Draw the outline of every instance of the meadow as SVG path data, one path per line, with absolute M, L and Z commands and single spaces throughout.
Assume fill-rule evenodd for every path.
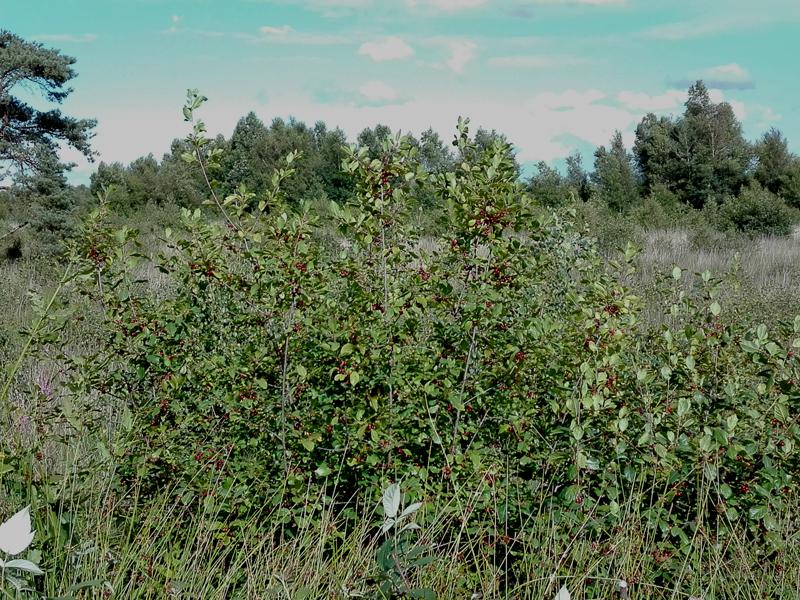
M 283 190 L 294 174 L 294 154 L 275 171 L 266 193 L 257 197 L 243 187 L 201 209 L 115 216 L 113 192 L 101 196 L 59 263 L 25 259 L 2 263 L 2 356 L 8 374 L 0 389 L 3 431 L 0 453 L 0 514 L 10 515 L 29 504 L 36 538 L 23 556 L 37 571 L 4 565 L 2 592 L 9 598 L 715 598 L 795 598 L 800 585 L 797 483 L 800 319 L 794 317 L 800 243 L 794 237 L 732 237 L 705 247 L 690 228 L 642 228 L 630 220 L 631 245 L 591 224 L 585 209 L 544 207 L 522 189 L 506 142 L 478 148 L 463 121 L 456 136 L 459 153 L 473 158 L 438 176 L 426 177 L 408 139 L 389 138 L 374 159 L 365 149 L 347 148 L 343 168 L 356 182 L 352 198 L 319 211 L 313 204 L 288 205 Z M 447 207 L 421 240 L 413 199 L 432 188 Z M 198 170 L 212 170 L 215 158 L 200 121 L 194 121 L 190 158 Z M 202 102 L 187 105 L 190 117 Z

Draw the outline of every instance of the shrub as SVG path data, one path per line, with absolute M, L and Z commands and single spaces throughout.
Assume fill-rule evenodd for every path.
M 295 536 L 330 513 L 347 528 L 380 490 L 400 481 L 410 497 L 438 501 L 438 545 L 457 548 L 463 536 L 481 540 L 480 562 L 487 554 L 504 562 L 506 590 L 519 585 L 538 543 L 564 557 L 577 539 L 600 548 L 615 544 L 621 530 L 648 541 L 650 553 L 639 558 L 658 582 L 684 574 L 700 536 L 716 549 L 745 545 L 767 562 L 786 550 L 785 531 L 797 513 L 798 426 L 800 318 L 773 331 L 740 328 L 736 314 L 718 301 L 718 283 L 706 272 L 685 285 L 686 274 L 676 267 L 664 285 L 666 324 L 656 331 L 639 329 L 639 300 L 623 286 L 637 252 L 630 246 L 608 270 L 595 245 L 561 218 L 542 210 L 520 189 L 510 149 L 501 139 L 479 152 L 461 121 L 456 141 L 462 154 L 476 158 L 432 181 L 448 212 L 437 237 L 419 242 L 407 212 L 423 174 L 408 139 L 390 138 L 372 155 L 352 147 L 346 152 L 345 170 L 356 182 L 352 198 L 329 209 L 341 242 L 332 253 L 314 233 L 331 230 L 306 205 L 290 210 L 281 192 L 297 155 L 290 154 L 261 199 L 242 187 L 224 199 L 211 194 L 220 218 L 211 221 L 199 211 L 183 210 L 181 226 L 164 233 L 165 253 L 146 259 L 134 230 L 91 224 L 73 250 L 78 279 L 103 313 L 104 334 L 93 353 L 74 360 L 64 417 L 77 431 L 97 430 L 96 447 L 112 467 L 111 489 L 122 511 L 134 502 L 166 501 L 211 522 L 208 536 L 222 545 L 243 531 L 259 530 L 261 514 L 271 515 L 264 535 Z M 378 556 L 389 589 L 411 590 L 402 575 L 414 545 L 397 537 Z M 217 159 L 194 115 L 204 98 L 192 93 L 184 112 L 194 123 L 189 158 L 201 170 Z M 170 279 L 169 293 L 155 297 L 138 283 L 136 273 L 143 260 L 150 260 Z M 40 488 L 56 514 L 60 508 L 59 486 L 4 474 L 3 484 L 16 491 Z M 50 329 L 43 316 L 32 330 Z M 68 469 L 72 491 L 80 478 Z M 13 472 L 5 453 L 2 473 Z
M 595 417 L 583 416 L 572 398 L 595 389 L 582 384 L 584 373 L 608 369 L 633 305 L 624 291 L 602 270 L 602 260 L 591 244 L 560 219 L 539 215 L 519 187 L 506 144 L 494 144 L 474 163 L 437 179 L 438 191 L 450 206 L 446 234 L 421 247 L 408 225 L 408 195 L 420 173 L 411 145 L 399 138 L 386 142 L 378 159 L 351 150 L 346 166 L 360 183 L 352 202 L 332 209 L 346 243 L 338 254 L 324 255 L 314 241 L 314 215 L 281 209 L 279 184 L 291 171 L 277 172 L 270 198 L 253 210 L 251 195 L 244 189 L 225 200 L 226 226 L 205 223 L 199 212 L 184 212 L 185 234 L 170 239 L 170 256 L 158 262 L 177 286 L 171 298 L 159 303 L 137 294 L 128 282 L 126 253 L 111 237 L 89 240 L 85 250 L 100 275 L 111 336 L 109 345 L 87 363 L 94 366 L 91 394 L 100 396 L 100 406 L 124 396 L 134 418 L 121 471 L 149 494 L 175 484 L 182 499 L 219 511 L 229 519 L 244 518 L 266 502 L 293 503 L 318 488 L 321 497 L 348 497 L 379 488 L 386 479 L 403 478 L 405 488 L 421 494 L 456 490 L 469 480 L 481 481 L 480 511 L 496 503 L 496 490 L 524 511 L 515 516 L 516 528 L 531 508 L 525 498 L 528 478 L 543 466 L 555 479 L 574 482 L 561 492 L 569 503 L 589 459 L 564 432 L 603 417 L 614 401 L 601 400 Z M 473 151 L 464 123 L 457 139 L 464 152 Z M 510 457 L 520 471 L 502 473 Z
M 720 207 L 718 216 L 720 225 L 724 229 L 732 229 L 751 235 L 786 235 L 791 232 L 792 227 L 797 219 L 796 214 L 778 197 L 754 182 L 743 189 L 737 197 L 729 199 Z

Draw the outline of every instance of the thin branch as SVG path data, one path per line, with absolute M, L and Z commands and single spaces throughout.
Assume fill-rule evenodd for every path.
M 10 236 L 24 228 L 30 224 L 29 222 L 24 222 L 24 223 L 20 225 L 14 229 L 6 233 L 7 234 L 0 235 L 0 240 L 2 240 Z

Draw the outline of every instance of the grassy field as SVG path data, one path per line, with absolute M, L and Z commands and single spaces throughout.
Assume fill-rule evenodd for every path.
M 560 481 L 543 479 L 536 484 L 522 527 L 509 530 L 500 513 L 506 512 L 498 495 L 492 510 L 497 517 L 470 524 L 475 503 L 486 503 L 486 481 L 480 477 L 460 480 L 458 494 L 406 498 L 424 503 L 415 517 L 420 527 L 392 554 L 380 556 L 387 538 L 378 531 L 387 514 L 381 508 L 381 486 L 361 496 L 346 516 L 334 510 L 334 498 L 310 487 L 296 503 L 310 512 L 288 521 L 281 507 L 264 508 L 230 531 L 214 512 L 179 502 L 183 490 L 167 486 L 158 494 L 119 486 L 113 462 L 98 460 L 124 451 L 113 444 L 125 418 L 119 406 L 107 406 L 100 436 L 81 429 L 73 394 L 63 387 L 67 374 L 60 354 L 87 355 L 109 333 L 100 326 L 100 310 L 68 290 L 63 300 L 76 308 L 57 340 L 44 343 L 21 364 L 8 395 L 15 415 L 3 431 L 11 449 L 38 448 L 43 454 L 25 479 L 57 502 L 36 500 L 42 513 L 34 515 L 37 534 L 45 542 L 34 556 L 45 565 L 46 575 L 36 579 L 37 593 L 44 597 L 106 598 L 352 598 L 377 597 L 502 598 L 552 598 L 564 584 L 574 598 L 743 598 L 794 598 L 800 586 L 800 537 L 797 506 L 776 512 L 768 530 L 783 543 L 778 551 L 753 543 L 753 530 L 728 516 L 724 534 L 706 526 L 691 528 L 692 522 L 705 523 L 705 512 L 720 499 L 720 482 L 700 478 L 695 494 L 697 515 L 685 523 L 693 533 L 681 553 L 664 541 L 664 532 L 648 527 L 649 509 L 636 500 L 647 496 L 669 511 L 663 479 L 643 477 L 620 487 L 615 528 L 597 532 L 598 507 L 587 506 L 567 519 L 550 504 L 564 489 Z M 793 320 L 800 280 L 800 240 L 793 238 L 738 239 L 716 248 L 699 248 L 690 243 L 690 232 L 674 229 L 647 232 L 633 271 L 621 276 L 622 283 L 644 300 L 640 314 L 645 330 L 676 324 L 664 308 L 675 300 L 676 286 L 695 294 L 699 278 L 673 281 L 673 267 L 699 274 L 707 270 L 721 278 L 718 300 L 722 318 L 745 326 Z M 26 259 L 0 263 L 2 360 L 10 366 L 27 338 L 18 332 L 37 319 L 27 292 L 48 299 L 64 266 Z M 170 296 L 175 282 L 149 262 L 133 269 L 139 293 L 154 300 Z M 142 253 L 154 256 L 165 250 L 160 223 L 143 228 Z M 20 492 L 0 489 L 0 514 L 11 514 Z M 513 481 L 515 468 L 495 473 L 498 480 Z M 220 480 L 207 495 L 228 493 Z M 95 472 L 85 471 L 97 463 L 107 466 Z M 140 217 L 133 217 L 126 224 L 141 225 Z

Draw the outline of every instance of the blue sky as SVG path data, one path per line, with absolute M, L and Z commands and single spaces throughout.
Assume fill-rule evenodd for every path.
M 800 151 L 800 83 L 795 62 L 800 48 L 800 0 L 381 0 L 0 0 L 0 27 L 77 57 L 74 91 L 63 107 L 70 114 L 99 119 L 94 145 L 102 160 L 127 162 L 150 152 L 160 158 L 172 139 L 186 134 L 180 111 L 187 87 L 197 87 L 211 99 L 204 114 L 211 131 L 230 134 L 238 118 L 252 109 L 266 122 L 291 115 L 311 123 L 320 119 L 343 128 L 352 138 L 364 127 L 380 122 L 415 134 L 431 126 L 450 140 L 459 114 L 471 117 L 474 124 L 503 131 L 513 141 L 524 164 L 540 160 L 556 163 L 576 148 L 587 154 L 619 128 L 629 143 L 636 124 L 645 112 L 680 113 L 689 82 L 703 77 L 717 98 L 731 102 L 751 140 L 773 125 L 786 133 L 793 151 Z M 72 179 L 85 182 L 94 167 L 81 162 Z

